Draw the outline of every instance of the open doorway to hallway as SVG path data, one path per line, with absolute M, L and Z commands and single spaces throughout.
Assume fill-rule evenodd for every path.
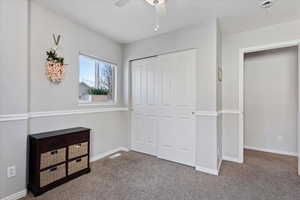
M 248 53 L 244 55 L 244 148 L 246 149 L 244 152 L 245 162 L 250 161 L 260 167 L 272 166 L 282 166 L 282 169 L 288 169 L 297 171 L 297 157 L 298 153 L 297 142 L 298 104 L 298 46 L 290 47 L 266 50 Z M 291 164 L 283 167 L 287 163 Z

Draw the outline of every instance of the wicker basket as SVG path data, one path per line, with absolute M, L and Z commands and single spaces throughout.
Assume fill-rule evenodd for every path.
M 86 143 L 81 143 L 73 145 L 70 145 L 68 148 L 69 153 L 68 154 L 68 158 L 71 159 L 82 156 L 88 154 L 88 142 L 84 142 Z
M 41 154 L 41 158 L 40 169 L 43 169 L 62 162 L 66 161 L 66 148 L 62 148 L 57 150 L 44 153 Z
M 43 187 L 49 185 L 49 184 L 54 182 L 65 177 L 66 177 L 66 165 L 64 164 L 57 166 L 47 170 L 45 170 L 40 173 L 40 187 Z
M 87 157 L 83 157 L 79 159 L 77 159 L 73 161 L 69 162 L 68 167 L 68 175 L 70 175 L 82 170 L 88 168 L 88 157 L 86 156 Z

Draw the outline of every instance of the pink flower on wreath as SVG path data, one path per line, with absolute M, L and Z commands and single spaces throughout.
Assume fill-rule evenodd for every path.
M 46 65 L 46 74 L 49 80 L 53 82 L 57 83 L 61 82 L 64 76 L 65 71 L 64 66 L 62 63 L 54 61 L 48 61 Z

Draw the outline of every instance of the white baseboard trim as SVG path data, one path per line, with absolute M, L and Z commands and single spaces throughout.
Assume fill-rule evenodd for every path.
M 120 151 L 129 152 L 131 150 L 125 147 L 120 147 L 119 149 Z
M 218 170 L 218 176 L 219 174 L 223 160 L 222 159 L 219 163 Z
M 16 200 L 20 199 L 24 197 L 26 197 L 27 193 L 27 190 L 25 189 L 21 191 L 8 196 L 1 199 L 2 200 Z
M 217 170 L 207 168 L 198 166 L 195 167 L 196 171 L 198 171 L 203 172 L 208 174 L 218 176 L 219 175 L 219 171 Z
M 112 154 L 116 153 L 120 151 L 128 152 L 129 150 L 128 148 L 124 147 L 121 147 L 105 152 L 91 157 L 90 162 L 94 162 L 101 159 L 106 157 Z
M 262 148 L 252 147 L 248 146 L 244 146 L 244 149 L 259 151 L 271 153 L 283 155 L 285 155 L 297 157 L 298 155 L 298 153 L 296 152 L 291 152 L 274 150 Z
M 237 158 L 227 156 L 223 156 L 223 160 L 226 161 L 234 162 L 238 163 L 242 163 L 242 161 Z

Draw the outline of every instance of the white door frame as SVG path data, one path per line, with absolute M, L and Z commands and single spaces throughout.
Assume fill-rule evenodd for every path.
M 298 155 L 298 173 L 300 176 L 300 158 L 299 160 L 300 152 L 300 98 L 300 45 L 300 40 L 296 40 L 294 41 L 290 41 L 281 43 L 277 43 L 261 46 L 252 47 L 248 48 L 244 48 L 240 49 L 239 54 L 239 118 L 238 122 L 239 144 L 239 150 L 238 161 L 241 163 L 245 162 L 244 161 L 244 58 L 246 53 L 258 52 L 259 51 L 276 49 L 288 47 L 298 47 L 298 116 L 297 133 L 298 139 L 297 137 Z

